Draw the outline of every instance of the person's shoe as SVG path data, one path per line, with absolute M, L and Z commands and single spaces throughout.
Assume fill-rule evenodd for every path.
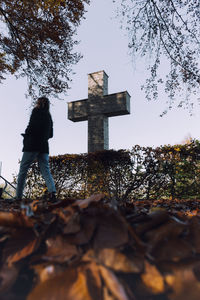
M 49 192 L 48 201 L 52 203 L 53 203 L 57 202 L 56 193 L 57 192 L 51 192 L 50 194 Z
M 49 196 L 49 192 L 46 190 L 42 196 L 41 199 L 48 200 Z
M 22 201 L 22 198 L 14 196 L 16 197 L 12 198 L 13 201 L 20 202 Z

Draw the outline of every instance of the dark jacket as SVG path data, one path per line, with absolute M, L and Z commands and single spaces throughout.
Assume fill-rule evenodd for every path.
M 49 153 L 49 149 L 48 140 L 49 138 L 53 137 L 53 124 L 52 119 L 50 113 L 45 111 L 42 109 L 38 108 L 34 108 L 31 115 L 29 123 L 25 131 L 25 134 L 21 134 L 25 137 L 24 138 L 23 144 L 24 142 L 23 152 L 32 152 Z

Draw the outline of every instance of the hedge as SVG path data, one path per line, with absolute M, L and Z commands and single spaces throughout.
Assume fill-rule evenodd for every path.
M 120 201 L 132 201 L 135 199 L 172 199 L 200 198 L 200 141 L 194 140 L 189 144 L 172 146 L 168 145 L 155 148 L 149 147 L 134 146 L 131 150 L 108 150 L 85 154 L 69 154 L 54 156 L 50 157 L 50 168 L 55 181 L 58 197 L 62 198 L 67 197 L 73 197 L 84 198 L 96 192 L 103 192 L 110 198 Z M 26 197 L 41 197 L 46 189 L 45 184 L 41 176 L 36 162 L 32 164 L 28 173 L 26 189 Z

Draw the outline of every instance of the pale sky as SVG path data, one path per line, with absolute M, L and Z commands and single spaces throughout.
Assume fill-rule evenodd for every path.
M 199 119 L 200 117 L 200 107 L 195 108 L 193 116 L 190 116 L 188 111 L 183 109 L 172 109 L 168 114 L 161 118 L 160 115 L 166 107 L 167 96 L 162 94 L 157 101 L 148 102 L 145 98 L 144 92 L 140 88 L 146 77 L 145 64 L 138 59 L 139 63 L 135 67 L 132 62 L 132 58 L 128 54 L 128 40 L 124 33 L 120 28 L 119 20 L 114 18 L 115 15 L 113 1 L 101 0 L 93 0 L 78 31 L 77 39 L 81 41 L 77 48 L 83 55 L 83 59 L 73 68 L 76 74 L 72 76 L 73 81 L 66 97 L 61 101 L 56 99 L 52 101 L 51 112 L 54 123 L 54 138 L 49 141 L 50 147 L 50 155 L 54 155 L 70 153 L 78 154 L 87 152 L 87 121 L 83 122 L 73 123 L 67 119 L 67 102 L 83 99 L 87 98 L 88 86 L 88 81 L 87 74 L 103 70 L 109 75 L 108 88 L 110 94 L 127 90 L 131 96 L 131 115 L 109 118 L 109 148 L 117 150 L 120 149 L 131 149 L 134 145 L 138 144 L 142 146 L 157 146 L 167 144 L 175 144 L 180 143 L 189 135 L 196 139 L 200 139 Z M 28 123 L 31 111 L 30 106 L 30 100 L 25 99 L 26 85 L 26 79 L 17 80 L 13 77 L 8 77 L 0 87 L 1 92 L 0 105 L 0 122 L 1 130 L 0 161 L 2 161 L 2 175 L 11 181 L 13 177 L 12 174 L 17 174 L 19 167 L 18 162 L 22 155 L 22 138 L 20 134 L 23 133 Z

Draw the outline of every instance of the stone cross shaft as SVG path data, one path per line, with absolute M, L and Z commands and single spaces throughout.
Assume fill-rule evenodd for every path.
M 130 114 L 130 96 L 127 91 L 108 95 L 108 75 L 103 71 L 88 74 L 88 99 L 70 102 L 68 104 L 68 119 L 75 122 L 84 121 L 88 120 L 88 152 L 92 152 L 107 149 L 109 149 L 108 124 L 108 117 Z

